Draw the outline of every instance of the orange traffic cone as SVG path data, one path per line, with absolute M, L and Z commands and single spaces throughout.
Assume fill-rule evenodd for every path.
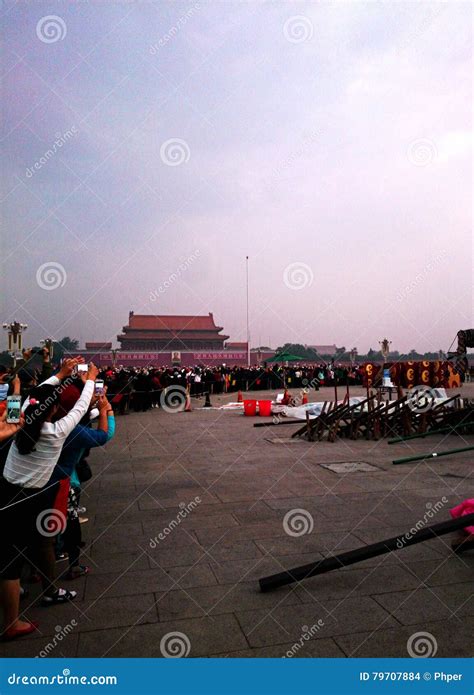
M 287 405 L 290 403 L 291 397 L 287 389 L 285 388 L 284 394 L 283 398 L 281 402 L 283 405 Z
M 240 403 L 244 402 L 243 401 L 243 397 L 242 392 L 240 389 L 238 392 L 237 402 Z
M 306 391 L 303 391 L 302 394 L 302 398 L 301 402 L 302 404 L 303 405 L 308 403 L 308 396 Z

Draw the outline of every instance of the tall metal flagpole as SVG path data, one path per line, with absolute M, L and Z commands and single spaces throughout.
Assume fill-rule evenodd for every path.
M 246 256 L 246 310 L 247 332 L 247 361 L 249 367 L 250 365 L 250 342 L 249 319 L 249 267 L 248 263 L 250 257 Z

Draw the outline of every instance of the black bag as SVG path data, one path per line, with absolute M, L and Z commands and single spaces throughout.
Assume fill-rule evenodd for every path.
M 82 459 L 76 466 L 76 473 L 79 480 L 82 483 L 86 482 L 92 478 L 92 471 L 86 459 Z

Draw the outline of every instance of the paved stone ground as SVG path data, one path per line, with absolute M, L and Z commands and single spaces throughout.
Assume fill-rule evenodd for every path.
M 192 413 L 169 414 L 160 410 L 118 418 L 118 434 L 105 451 L 96 451 L 90 458 L 95 474 L 82 496 L 90 522 L 82 526 L 87 546 L 82 560 L 92 567 L 89 577 L 73 582 L 80 599 L 71 604 L 42 610 L 34 601 L 39 589 L 33 586 L 24 607 L 27 615 L 40 621 L 40 635 L 0 647 L 5 656 L 34 656 L 47 649 L 52 656 L 160 657 L 173 644 L 165 636 L 179 631 L 175 648 L 189 651 L 191 657 L 281 657 L 296 644 L 295 655 L 306 657 L 407 657 L 407 641 L 415 632 L 430 632 L 436 641 L 438 657 L 471 656 L 474 607 L 472 588 L 473 553 L 458 557 L 451 552 L 449 536 L 354 565 L 268 594 L 259 593 L 257 580 L 262 576 L 404 532 L 436 505 L 435 522 L 447 519 L 450 506 L 473 495 L 471 454 L 466 453 L 435 461 L 392 466 L 393 457 L 464 446 L 459 437 L 436 437 L 390 446 L 385 441 L 289 442 L 293 427 L 253 428 L 254 420 L 233 412 L 194 409 Z M 320 466 L 321 462 L 364 461 L 374 465 L 375 471 L 340 475 Z M 295 538 L 285 531 L 284 518 L 290 510 L 305 510 L 309 533 Z M 177 526 L 178 513 L 193 500 L 196 505 Z M 214 405 L 236 397 L 213 397 Z M 324 400 L 323 390 L 312 400 Z

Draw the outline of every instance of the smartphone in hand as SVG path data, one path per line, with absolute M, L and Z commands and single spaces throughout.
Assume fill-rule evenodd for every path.
M 21 408 L 21 395 L 11 395 L 7 397 L 7 413 L 6 422 L 10 424 L 17 424 L 20 422 Z

